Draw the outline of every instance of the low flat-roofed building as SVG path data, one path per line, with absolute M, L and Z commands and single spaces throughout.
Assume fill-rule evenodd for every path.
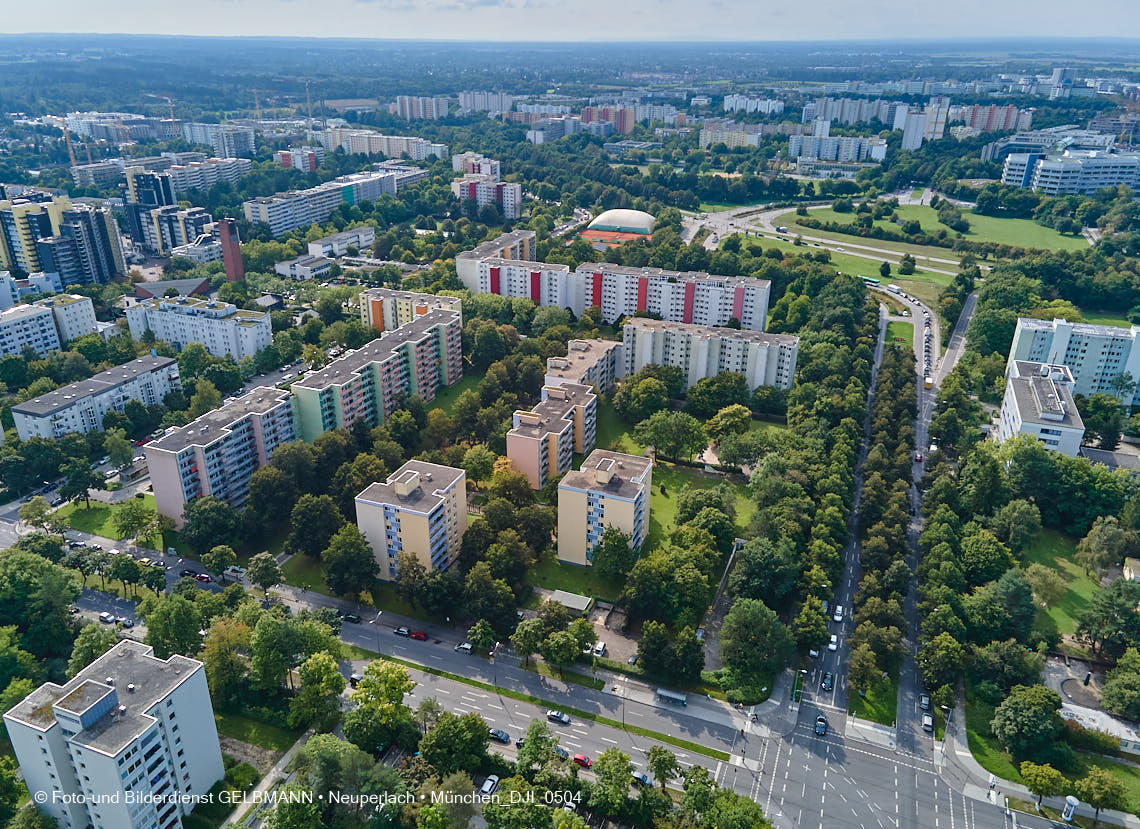
M 371 248 L 375 241 L 375 229 L 370 225 L 361 225 L 332 235 L 318 239 L 308 243 L 308 252 L 310 256 L 319 257 L 336 258 L 347 254 L 350 247 L 356 248 L 358 252 L 367 248 Z
M 398 557 L 401 552 L 413 553 L 427 570 L 445 570 L 453 564 L 459 555 L 462 539 L 467 527 L 466 474 L 465 470 L 411 459 L 405 463 L 384 482 L 374 482 L 355 497 L 358 527 L 369 543 L 380 566 L 379 579 L 386 581 L 398 581 Z
M 652 462 L 649 458 L 596 449 L 583 461 L 581 469 L 568 472 L 558 484 L 558 557 L 560 561 L 585 566 L 591 565 L 593 553 L 606 528 L 613 527 L 629 535 L 633 549 L 640 550 L 647 536 L 649 523 Z
M 540 489 L 551 479 L 569 470 L 575 453 L 584 454 L 592 449 L 596 440 L 597 398 L 590 386 L 570 383 L 542 387 L 540 402 L 528 411 L 516 411 L 513 416 L 513 426 L 506 436 L 507 456 L 516 467 L 525 474 L 533 489 Z
M 307 254 L 275 265 L 275 272 L 279 275 L 299 281 L 314 279 L 323 279 L 327 277 L 333 264 L 332 260 L 320 255 Z
M 18 305 L 0 312 L 0 356 L 21 356 L 25 349 L 30 349 L 41 357 L 60 349 L 61 344 L 53 315 L 50 309 L 37 305 Z
M 625 365 L 621 342 L 601 339 L 571 339 L 567 345 L 567 355 L 563 357 L 548 357 L 544 383 L 549 386 L 570 383 L 595 386 L 603 395 L 612 392 L 618 379 L 624 376 Z
M 1073 399 L 1071 389 L 1074 383 L 1072 374 L 1066 365 L 1036 363 L 1018 360 L 1009 365 L 1005 393 L 1000 410 L 997 440 L 1003 442 L 1019 434 L 1029 435 L 1040 440 L 1047 448 L 1075 458 L 1080 450 L 1084 432 L 1084 425 Z

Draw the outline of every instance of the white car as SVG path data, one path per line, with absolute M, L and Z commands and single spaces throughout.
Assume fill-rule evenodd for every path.
M 837 651 L 838 647 L 838 637 L 836 634 L 832 634 L 829 641 L 828 646 L 828 651 Z
M 498 787 L 500 779 L 497 775 L 489 775 L 481 786 L 480 793 L 483 795 L 490 795 L 494 793 Z

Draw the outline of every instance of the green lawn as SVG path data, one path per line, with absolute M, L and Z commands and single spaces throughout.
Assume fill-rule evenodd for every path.
M 319 593 L 330 594 L 320 560 L 301 554 L 297 554 L 290 557 L 281 568 L 285 583 L 297 587 L 304 587 Z
M 937 307 L 938 298 L 945 286 L 949 284 L 949 278 L 942 274 L 917 274 L 904 277 L 892 277 L 895 284 L 903 291 L 917 298 L 933 312 Z M 948 333 L 942 338 L 945 342 L 949 337 Z
M 475 390 L 482 379 L 482 375 L 472 374 L 465 374 L 460 380 L 453 385 L 440 391 L 432 401 L 426 404 L 428 410 L 435 408 L 441 408 L 450 414 L 457 399 L 467 389 Z M 466 370 L 470 366 L 464 366 Z
M 757 240 L 763 249 L 776 248 L 792 256 L 813 252 L 826 251 L 830 254 L 830 265 L 841 272 L 861 276 L 871 276 L 881 279 L 879 272 L 881 261 L 847 252 L 838 252 L 807 243 L 797 246 L 793 242 L 766 236 Z M 918 276 L 947 285 L 953 277 L 948 273 L 939 273 L 929 272 L 922 269 L 922 260 L 916 255 L 916 260 L 919 266 L 915 272 Z M 900 283 L 894 274 L 897 270 L 898 258 L 892 258 L 892 275 L 882 281 Z M 957 272 L 957 265 L 939 262 L 932 265 L 942 270 Z M 834 234 L 835 238 L 844 240 L 852 238 Z M 804 229 L 804 233 L 815 233 L 809 229 Z M 889 254 L 883 254 L 883 258 L 891 258 Z M 887 245 L 875 245 L 883 248 Z M 826 235 L 820 232 L 821 237 Z M 931 249 L 925 248 L 928 253 Z
M 593 568 L 573 565 L 559 562 L 554 551 L 548 551 L 536 565 L 530 569 L 526 580 L 530 585 L 552 590 L 559 589 L 608 601 L 616 601 L 623 588 L 621 583 L 602 578 Z
M 916 199 L 920 199 L 923 195 L 926 189 L 922 187 L 917 187 L 912 190 L 911 194 L 911 198 Z
M 597 403 L 597 419 L 595 443 L 597 448 L 608 449 L 636 455 L 642 455 L 645 448 L 636 442 L 632 435 L 632 429 L 621 419 L 609 398 L 603 397 Z
M 1076 544 L 1071 538 L 1053 530 L 1043 530 L 1036 540 L 1023 553 L 1024 565 L 1036 562 L 1059 570 L 1067 583 L 1067 589 L 1064 595 L 1052 606 L 1039 612 L 1039 621 L 1044 621 L 1041 616 L 1052 620 L 1060 634 L 1071 634 L 1075 631 L 1078 617 L 1087 606 L 1097 586 L 1095 581 L 1086 575 L 1083 568 L 1075 562 Z
M 193 810 L 190 814 L 183 817 L 182 822 L 184 829 L 216 829 L 221 826 L 234 809 L 234 804 L 224 803 L 219 796 L 221 792 L 229 790 L 229 785 L 223 780 L 219 780 L 209 791 L 209 796 L 203 799 Z
M 744 205 L 726 203 L 704 202 L 699 203 L 699 211 L 708 213 L 725 211 L 731 209 L 746 206 Z
M 1107 310 L 1092 310 L 1080 308 L 1082 320 L 1088 323 L 1118 327 L 1129 328 L 1132 324 L 1129 318 L 1119 311 Z
M 896 676 L 890 675 L 885 679 L 881 680 L 862 696 L 857 692 L 852 693 L 848 706 L 855 716 L 870 721 L 889 726 L 894 726 L 897 716 L 898 681 Z
M 913 349 L 914 327 L 913 323 L 892 320 L 888 322 L 887 335 L 887 341 L 893 341 L 900 340 Z
M 650 508 L 650 524 L 646 545 L 647 550 L 657 548 L 675 527 L 676 505 L 677 496 L 685 485 L 697 488 L 711 488 L 724 481 L 723 477 L 708 475 L 694 468 L 673 465 L 659 460 L 653 467 Z M 736 524 L 741 531 L 748 527 L 755 512 L 755 503 L 751 498 L 746 485 L 734 485 L 737 491 L 736 504 Z
M 787 432 L 788 428 L 786 424 L 770 421 L 754 419 L 749 422 L 749 431 L 756 432 L 764 432 L 778 434 Z
M 215 713 L 215 720 L 219 734 L 283 754 L 297 739 L 302 732 L 260 722 L 241 715 L 228 713 Z
M 799 233 L 831 240 L 840 243 L 862 244 L 895 252 L 899 254 L 910 253 L 921 266 L 925 262 L 934 267 L 957 270 L 957 262 L 961 256 L 950 249 L 936 246 L 865 237 L 834 231 L 801 226 L 798 221 L 804 217 L 795 216 L 795 225 L 788 226 L 793 236 Z M 824 221 L 831 221 L 841 224 L 849 224 L 855 214 L 839 214 L 828 208 L 809 210 L 809 217 Z M 880 220 L 878 224 L 898 229 L 893 224 Z M 931 258 L 951 260 L 947 262 L 930 262 Z
M 121 540 L 122 536 L 114 529 L 114 516 L 126 501 L 114 505 L 110 505 L 92 501 L 89 509 L 81 503 L 77 505 L 68 503 L 56 510 L 56 514 L 67 519 L 70 527 L 76 530 L 112 539 Z M 181 557 L 192 554 L 189 547 L 180 539 L 177 532 L 171 531 L 163 534 L 159 550 L 164 553 L 167 548 L 173 547 Z M 151 509 L 157 508 L 152 494 L 146 493 L 142 499 Z M 156 543 L 154 539 L 147 543 Z

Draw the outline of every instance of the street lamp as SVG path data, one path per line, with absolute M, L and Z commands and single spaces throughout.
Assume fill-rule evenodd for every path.
M 374 619 L 369 621 L 370 625 L 374 626 L 376 637 L 376 648 L 377 654 L 379 657 L 380 648 L 379 625 L 378 624 L 383 612 L 382 610 L 378 610 Z

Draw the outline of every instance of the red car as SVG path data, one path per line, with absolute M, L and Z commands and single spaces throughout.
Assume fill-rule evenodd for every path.
M 415 631 L 410 634 L 410 639 L 422 641 L 426 640 L 428 638 L 425 632 L 419 631 Z
M 573 756 L 573 762 L 579 766 L 585 768 L 590 768 L 592 764 L 592 760 L 584 754 L 579 753 Z
M 204 573 L 200 573 L 195 576 L 196 581 L 204 583 L 212 582 L 212 577 L 208 574 Z

